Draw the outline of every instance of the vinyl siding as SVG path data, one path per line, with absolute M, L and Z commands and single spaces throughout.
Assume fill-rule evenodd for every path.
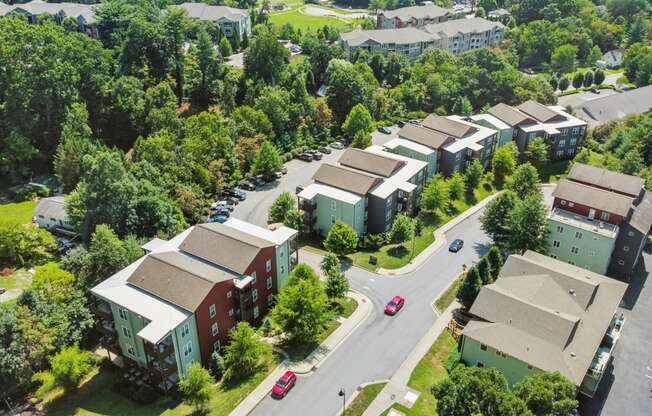
M 573 226 L 566 222 L 559 222 L 552 219 L 548 219 L 548 227 L 550 231 L 547 241 L 547 247 L 551 256 L 555 256 L 559 260 L 567 262 L 573 262 L 573 264 L 600 274 L 606 274 L 615 245 L 616 239 L 612 238 L 577 227 Z M 572 253 L 572 247 L 577 247 L 577 254 Z M 582 239 L 576 237 L 576 233 L 582 233 Z M 554 247 L 554 241 L 559 241 L 559 247 Z M 562 232 L 557 231 L 558 226 L 563 228 Z

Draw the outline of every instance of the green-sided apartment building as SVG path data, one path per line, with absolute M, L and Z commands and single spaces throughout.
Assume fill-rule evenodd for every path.
M 367 233 L 381 233 L 389 230 L 397 213 L 415 214 L 427 174 L 427 163 L 399 155 L 391 154 L 379 146 L 372 146 L 364 150 L 356 149 L 347 149 L 338 160 L 338 164 L 322 164 L 313 177 L 314 182 L 309 185 L 298 194 L 300 208 L 305 214 L 305 225 L 308 232 L 324 237 L 338 220 L 348 224 L 361 236 Z
M 624 321 L 623 316 L 615 313 L 628 285 L 619 281 L 532 251 L 528 251 L 522 255 L 511 255 L 502 268 L 498 278 L 494 283 L 484 286 L 470 309 L 471 319 L 462 332 L 459 345 L 462 360 L 469 366 L 495 367 L 504 374 L 510 385 L 514 385 L 527 376 L 541 372 L 559 372 L 577 386 L 580 393 L 593 397 L 609 364 Z

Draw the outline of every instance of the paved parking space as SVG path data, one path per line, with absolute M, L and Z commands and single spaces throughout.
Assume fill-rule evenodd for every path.
M 584 416 L 626 416 L 650 415 L 652 404 L 652 283 L 649 279 L 649 272 L 652 267 L 652 254 L 648 251 L 644 256 L 636 275 L 632 279 L 625 295 L 620 309 L 626 316 L 625 326 L 614 352 L 614 359 L 609 373 L 605 375 L 597 395 L 592 399 L 581 397 L 580 414 Z
M 268 210 L 276 198 L 283 192 L 289 192 L 295 196 L 296 186 L 304 186 L 310 183 L 313 175 L 322 163 L 329 162 L 336 162 L 344 150 L 339 150 L 331 149 L 333 153 L 324 155 L 321 161 L 306 162 L 294 159 L 286 163 L 287 173 L 280 179 L 274 182 L 259 188 L 255 191 L 245 191 L 247 195 L 247 199 L 239 203 L 233 211 L 232 216 L 239 219 L 247 221 L 260 226 L 266 226 L 268 218 Z
M 372 143 L 376 145 L 382 145 L 393 139 L 397 137 L 397 133 L 400 128 L 396 125 L 388 127 L 392 134 L 385 134 L 380 132 L 376 129 L 372 134 Z

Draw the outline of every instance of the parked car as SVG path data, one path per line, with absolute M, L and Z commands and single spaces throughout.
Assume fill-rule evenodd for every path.
M 339 150 L 344 149 L 344 145 L 341 142 L 337 141 L 330 144 L 330 146 L 331 148 Z
M 234 198 L 240 201 L 244 201 L 246 198 L 246 193 L 242 191 L 235 189 L 230 189 L 230 188 L 222 191 L 222 195 L 226 197 L 229 197 Z
M 297 186 L 295 190 L 295 193 L 298 194 L 305 189 L 304 188 L 303 186 Z
M 394 315 L 403 308 L 403 307 L 405 303 L 405 299 L 402 297 L 397 295 L 392 298 L 385 307 L 384 312 L 389 315 Z
M 391 130 L 387 127 L 383 126 L 379 127 L 378 126 L 378 131 L 384 134 L 391 134 Z
M 256 185 L 252 182 L 248 180 L 244 180 L 239 183 L 239 187 L 246 190 L 253 191 L 256 189 Z
M 224 202 L 225 200 L 227 204 L 233 206 L 237 205 L 240 201 L 238 198 L 230 196 L 228 196 L 224 198 Z
M 450 245 L 449 247 L 449 251 L 451 252 L 455 252 L 455 253 L 462 249 L 462 248 L 464 244 L 463 240 L 459 239 L 455 239 Z
M 287 174 L 287 167 L 285 166 L 284 165 L 281 169 L 281 173 L 284 175 Z
M 4 288 L 0 288 L 0 295 L 4 294 L 6 291 L 6 289 Z
M 210 213 L 210 216 L 219 215 L 224 215 L 228 217 L 230 217 L 230 210 L 225 207 L 220 206 L 220 207 L 217 208 Z
M 318 149 L 318 151 L 324 154 L 331 154 L 331 152 L 332 152 L 330 148 L 326 146 L 320 146 Z
M 406 121 L 404 120 L 399 120 L 397 124 L 399 128 L 400 127 L 403 127 L 406 123 Z
M 284 174 L 280 171 L 276 172 L 275 171 L 275 176 L 277 179 L 281 179 L 283 175 Z
M 229 216 L 228 215 L 220 214 L 213 214 L 208 218 L 208 222 L 211 223 L 215 223 L 215 222 L 219 223 L 223 223 L 226 222 L 229 218 Z
M 314 160 L 321 160 L 323 156 L 323 154 L 318 151 L 314 150 L 311 153 L 313 157 Z
M 76 246 L 76 243 L 70 240 L 62 239 L 64 240 L 59 240 L 58 243 L 57 253 L 61 255 L 65 254 L 70 250 Z
M 297 376 L 293 372 L 288 370 L 279 378 L 275 384 L 272 389 L 272 396 L 279 399 L 285 397 L 289 391 L 293 388 L 297 380 Z
M 234 207 L 234 205 L 230 205 L 225 201 L 218 201 L 213 203 L 209 206 L 210 211 L 215 211 L 222 210 L 233 211 Z
M 308 162 L 311 162 L 313 159 L 313 155 L 310 153 L 305 152 L 300 154 L 299 153 L 298 159 Z

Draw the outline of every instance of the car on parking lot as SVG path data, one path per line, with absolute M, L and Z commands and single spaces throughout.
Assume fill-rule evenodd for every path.
M 6 289 L 4 288 L 0 288 L 0 295 L 4 294 L 6 291 Z
M 58 241 L 57 253 L 61 255 L 65 254 L 77 245 L 76 243 L 71 240 L 66 239 L 62 239 Z
M 213 203 L 212 203 L 209 208 L 210 211 L 215 211 L 222 210 L 233 211 L 234 207 L 234 205 L 230 205 L 225 201 L 218 201 Z
M 252 182 L 248 180 L 244 180 L 239 183 L 239 187 L 242 189 L 246 190 L 253 191 L 256 189 L 256 185 Z
M 298 159 L 301 160 L 308 162 L 312 162 L 313 158 L 313 156 L 311 153 L 305 152 L 298 155 Z
M 462 249 L 462 248 L 464 244 L 463 240 L 459 239 L 455 239 L 450 245 L 449 247 L 449 251 L 452 252 L 457 252 Z
M 229 216 L 222 213 L 218 214 L 211 214 L 213 215 L 209 216 L 208 221 L 209 223 L 213 223 L 217 222 L 218 223 L 222 223 L 226 222 L 229 218 Z
M 397 295 L 392 298 L 385 307 L 384 312 L 389 315 L 394 315 L 403 308 L 403 307 L 405 303 L 405 299 L 402 297 Z
M 269 182 L 262 176 L 264 175 L 257 175 L 256 177 L 252 178 L 252 182 L 254 183 L 256 187 L 263 186 Z
M 384 134 L 391 134 L 391 130 L 387 127 L 383 126 L 379 127 L 378 126 L 378 131 Z
M 339 150 L 344 149 L 344 145 L 341 142 L 337 141 L 330 144 L 330 146 L 331 148 Z
M 238 198 L 230 196 L 228 196 L 224 198 L 224 201 L 226 201 L 228 205 L 232 205 L 233 206 L 237 205 L 240 201 Z
M 403 127 L 406 123 L 406 121 L 404 120 L 399 120 L 397 123 L 398 127 Z
M 284 174 L 280 171 L 277 172 L 276 171 L 274 175 L 276 179 L 281 179 L 283 175 Z
M 313 157 L 314 160 L 321 160 L 323 156 L 323 154 L 318 151 L 314 150 L 312 150 L 311 153 Z
M 283 166 L 280 171 L 282 171 L 280 172 L 284 175 L 287 174 L 288 171 L 286 166 Z
M 282 398 L 286 396 L 289 391 L 293 388 L 297 381 L 297 377 L 294 372 L 288 370 L 279 378 L 275 384 L 272 389 L 272 396 L 276 398 Z
M 326 146 L 320 146 L 317 150 L 322 153 L 325 154 L 331 154 L 331 152 L 332 152 L 330 148 Z
M 297 194 L 298 194 L 304 190 L 304 187 L 299 185 L 299 186 L 296 187 L 295 192 Z
M 222 191 L 222 195 L 226 197 L 229 197 L 234 198 L 240 201 L 244 201 L 246 198 L 246 193 L 242 191 L 235 189 L 226 189 Z

